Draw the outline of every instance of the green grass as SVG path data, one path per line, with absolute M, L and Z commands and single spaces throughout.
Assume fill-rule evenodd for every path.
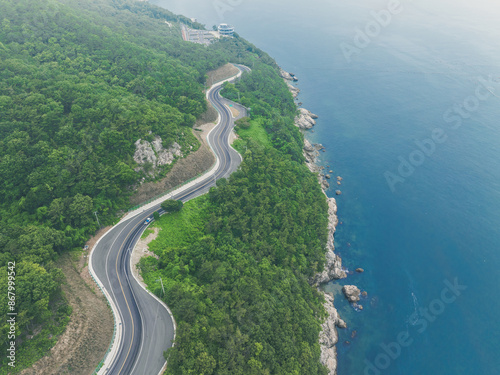
M 186 203 L 180 212 L 173 213 L 162 215 L 155 225 L 161 229 L 162 235 L 150 243 L 149 248 L 158 255 L 167 248 L 172 247 L 182 247 L 187 246 L 195 242 L 199 237 L 203 235 L 203 231 L 206 220 L 205 214 L 206 196 L 201 196 Z
M 141 239 L 143 239 L 147 238 L 150 234 L 154 233 L 154 230 L 151 228 L 149 228 L 145 230 L 141 236 Z
M 195 243 L 203 234 L 205 223 L 209 220 L 206 216 L 207 196 L 205 195 L 189 201 L 185 204 L 180 212 L 162 215 L 159 220 L 155 222 L 155 226 L 161 228 L 161 234 L 149 244 L 149 249 L 160 257 L 164 252 L 168 252 L 175 248 L 187 247 Z M 153 257 L 143 257 L 140 262 L 141 275 L 150 290 L 158 296 L 162 296 L 162 289 L 158 278 L 162 277 L 166 291 L 173 285 L 177 284 L 174 278 L 168 276 L 165 271 L 158 268 L 158 260 Z
M 262 127 L 261 119 L 251 120 L 251 126 L 247 129 L 239 127 L 236 129 L 237 133 L 240 138 L 234 142 L 234 147 L 240 154 L 244 154 L 246 150 L 246 145 L 248 140 L 250 139 L 256 142 L 265 147 L 273 147 L 267 133 L 263 126 Z

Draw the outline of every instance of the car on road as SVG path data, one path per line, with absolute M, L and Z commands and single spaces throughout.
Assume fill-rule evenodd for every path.
M 151 218 L 147 218 L 145 222 L 144 221 L 144 225 L 150 224 L 149 223 L 153 220 Z

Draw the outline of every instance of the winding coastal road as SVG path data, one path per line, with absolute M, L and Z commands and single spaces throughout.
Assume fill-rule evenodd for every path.
M 132 274 L 130 258 L 132 250 L 146 227 L 145 220 L 152 217 L 154 211 L 161 211 L 160 202 L 156 202 L 128 216 L 109 231 L 97 242 L 92 251 L 89 262 L 90 273 L 105 294 L 112 308 L 115 319 L 115 339 L 99 374 L 126 375 L 158 375 L 167 367 L 163 352 L 172 346 L 175 335 L 175 323 L 166 305 L 156 297 L 145 290 Z M 221 82 L 211 87 L 207 94 L 207 98 L 220 114 L 218 125 L 208 134 L 208 141 L 217 159 L 215 166 L 206 174 L 172 193 L 169 198 L 185 202 L 207 192 L 215 184 L 215 180 L 226 177 L 236 170 L 241 162 L 241 157 L 229 144 L 229 136 L 235 120 L 227 107 L 228 101 L 220 97 Z M 250 69 L 240 65 L 235 65 L 241 72 L 234 79 Z M 240 106 L 240 118 L 246 115 L 245 109 Z

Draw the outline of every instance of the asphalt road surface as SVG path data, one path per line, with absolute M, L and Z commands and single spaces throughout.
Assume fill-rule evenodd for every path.
M 116 225 L 97 243 L 91 258 L 93 271 L 107 292 L 119 315 L 119 321 L 117 329 L 121 329 L 121 335 L 117 335 L 117 341 L 112 362 L 101 369 L 100 374 L 127 375 L 158 375 L 166 363 L 162 353 L 172 346 L 174 335 L 174 323 L 167 309 L 141 287 L 132 275 L 130 264 L 131 251 L 146 227 L 144 223 L 147 218 L 152 218 L 153 212 L 161 210 L 158 205 Z M 190 186 L 170 198 L 185 202 L 207 192 L 215 183 L 216 179 L 227 177 L 239 167 L 241 156 L 229 146 L 228 137 L 234 125 L 234 120 L 228 108 L 224 104 L 228 102 L 220 97 L 221 86 L 215 86 L 209 91 L 208 98 L 220 114 L 220 124 L 209 133 L 209 141 L 220 162 L 216 170 L 194 185 Z M 242 71 L 250 71 L 247 67 L 236 65 Z M 241 117 L 246 114 L 243 108 L 239 108 Z

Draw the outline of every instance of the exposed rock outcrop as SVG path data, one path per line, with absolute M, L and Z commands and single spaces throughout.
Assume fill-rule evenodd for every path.
M 336 327 L 343 328 L 347 327 L 346 323 L 340 318 L 337 311 L 334 306 L 334 299 L 332 295 L 328 293 L 324 294 L 325 301 L 323 306 L 328 314 L 327 319 L 323 322 L 321 331 L 319 337 L 319 341 L 321 349 L 320 360 L 329 370 L 329 375 L 335 375 L 337 366 L 336 348 L 335 346 L 338 341 L 338 336 Z
M 286 80 L 293 81 L 294 79 L 294 75 L 293 75 L 281 68 L 280 67 L 279 75 L 280 73 L 280 77 Z
M 314 152 L 318 150 L 306 139 L 304 139 L 304 151 L 309 152 Z
M 335 198 L 327 198 L 329 207 L 328 211 L 329 215 L 328 231 L 327 250 L 325 255 L 326 259 L 324 270 L 320 273 L 316 274 L 312 281 L 312 285 L 319 285 L 335 279 L 341 279 L 347 277 L 346 273 L 342 268 L 342 261 L 340 257 L 334 253 L 334 235 L 338 221 L 336 214 L 337 210 L 336 202 Z
M 304 130 L 312 128 L 316 123 L 315 119 L 319 117 L 308 110 L 303 108 L 299 108 L 300 114 L 295 119 L 295 125 Z
M 176 157 L 182 157 L 181 146 L 176 142 L 173 143 L 171 147 L 167 149 L 163 148 L 162 140 L 160 136 L 156 136 L 152 142 L 140 139 L 135 142 L 136 150 L 134 154 L 134 159 L 139 166 L 134 171 L 139 171 L 143 169 L 146 163 L 150 163 L 153 167 L 147 172 L 153 176 L 157 168 L 161 166 L 170 164 L 174 161 Z
M 354 303 L 359 301 L 361 292 L 360 292 L 359 288 L 353 285 L 347 285 L 343 286 L 342 291 L 348 300 L 349 302 Z
M 300 92 L 300 89 L 294 86 L 288 82 L 287 81 L 287 85 L 289 90 L 292 94 L 293 97 L 296 98 Z
M 319 338 L 320 348 L 321 352 L 320 357 L 320 362 L 327 367 L 330 375 L 336 375 L 337 365 L 337 358 L 336 345 L 338 341 L 338 335 L 335 327 L 346 328 L 346 323 L 340 318 L 338 313 L 333 304 L 334 300 L 332 295 L 324 293 L 325 302 L 324 307 L 327 314 L 327 318 L 323 323 Z M 315 275 L 309 282 L 316 287 L 331 280 L 348 277 L 346 273 L 342 268 L 341 258 L 334 253 L 334 234 L 338 223 L 337 212 L 337 207 L 335 198 L 327 198 L 328 206 L 328 234 L 325 257 L 326 259 L 323 271 Z M 305 138 L 303 152 L 306 160 L 306 164 L 310 171 L 317 174 L 319 183 L 323 190 L 329 189 L 329 184 L 322 172 L 323 167 L 318 166 L 316 163 L 320 151 L 325 148 L 319 144 L 312 144 Z M 306 109 L 300 108 L 300 112 L 295 121 L 295 125 L 302 129 L 310 129 L 316 124 L 315 120 L 319 117 Z M 295 99 L 300 90 L 287 82 L 288 87 Z M 293 79 L 294 76 L 281 70 L 280 73 L 285 80 Z
M 338 337 L 336 327 L 345 328 L 346 326 L 345 322 L 339 317 L 338 313 L 333 304 L 333 296 L 324 292 L 325 301 L 324 305 L 325 309 L 328 314 L 327 318 L 322 325 L 322 330 L 319 337 L 320 349 L 321 349 L 320 360 L 329 370 L 329 375 L 335 375 L 337 366 L 336 349 L 335 345 L 338 341 Z M 345 278 L 347 276 L 341 265 L 341 258 L 334 253 L 334 235 L 338 221 L 336 213 L 337 209 L 335 198 L 327 198 L 329 219 L 328 226 L 328 238 L 326 246 L 326 260 L 323 272 L 317 274 L 310 282 L 314 285 L 318 286 L 333 279 Z
M 306 164 L 310 171 L 314 173 L 320 172 L 319 171 L 319 167 L 315 164 L 318 156 L 319 156 L 319 153 L 317 147 L 313 146 L 307 139 L 304 139 L 304 144 L 303 153 L 306 160 Z

